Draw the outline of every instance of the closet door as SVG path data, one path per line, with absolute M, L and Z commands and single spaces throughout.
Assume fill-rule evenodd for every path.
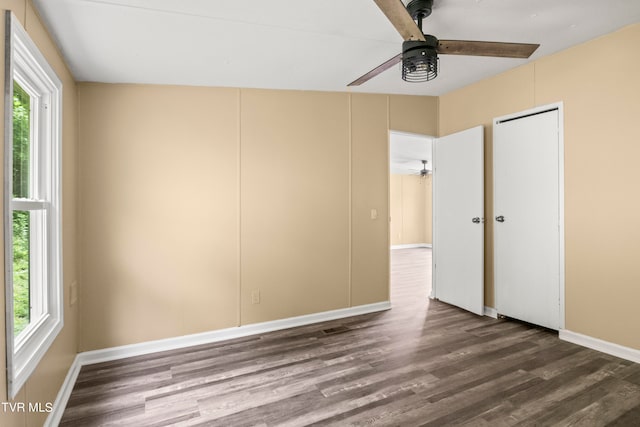
M 561 239 L 560 170 L 559 109 L 555 108 L 504 119 L 494 121 L 494 228 L 496 307 L 499 314 L 555 329 L 560 328 L 560 294 L 562 269 L 561 260 Z

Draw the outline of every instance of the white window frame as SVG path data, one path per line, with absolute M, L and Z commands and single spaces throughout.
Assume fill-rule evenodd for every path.
M 32 373 L 63 327 L 62 223 L 62 158 L 61 154 L 62 128 L 62 83 L 14 15 L 8 10 L 5 16 L 5 87 L 4 206 L 5 292 L 7 375 L 8 396 L 13 399 Z M 18 336 L 14 336 L 13 277 L 13 210 L 31 211 L 31 218 L 43 217 L 35 227 L 40 236 L 37 240 L 31 242 L 30 253 L 35 255 L 30 267 L 36 269 L 30 288 L 32 302 L 30 323 Z M 37 169 L 30 171 L 32 193 L 30 199 L 13 199 L 13 164 L 13 86 L 14 78 L 32 98 L 31 147 L 32 164 L 37 164 Z

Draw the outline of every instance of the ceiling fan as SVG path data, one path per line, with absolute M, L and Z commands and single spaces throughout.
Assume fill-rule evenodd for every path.
M 430 174 L 430 170 L 428 170 L 426 166 L 428 162 L 427 160 L 421 160 L 423 166 L 421 170 L 413 169 L 410 170 L 417 172 L 411 175 L 418 175 L 422 178 L 424 178 Z
M 405 6 L 401 0 L 373 0 L 404 39 L 402 52 L 352 82 L 347 86 L 356 86 L 360 85 L 397 64 L 402 63 L 402 79 L 409 82 L 420 82 L 432 80 L 437 76 L 439 70 L 438 61 L 438 54 L 503 57 L 510 58 L 529 58 L 540 44 L 453 40 L 440 40 L 434 36 L 423 33 L 422 20 L 431 15 L 434 0 L 412 0 Z

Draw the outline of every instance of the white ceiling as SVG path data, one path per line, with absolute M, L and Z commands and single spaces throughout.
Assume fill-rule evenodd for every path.
M 422 160 L 427 160 L 426 169 L 431 171 L 433 166 L 432 157 L 432 137 L 394 131 L 393 130 L 390 134 L 390 172 L 393 174 L 411 175 L 418 174 L 423 167 Z
M 372 0 L 33 0 L 36 6 L 57 41 L 77 80 L 86 81 L 296 89 L 332 91 L 346 91 L 348 83 L 400 52 L 402 39 Z M 424 23 L 425 32 L 443 39 L 477 40 L 540 43 L 540 49 L 528 60 L 440 55 L 441 73 L 435 81 L 419 84 L 402 82 L 398 68 L 391 69 L 352 91 L 365 92 L 428 95 L 439 95 L 568 47 L 610 32 L 640 20 L 640 0 L 435 0 L 433 13 Z

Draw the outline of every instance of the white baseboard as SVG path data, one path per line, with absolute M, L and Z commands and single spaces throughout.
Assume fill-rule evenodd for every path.
M 592 337 L 564 329 L 560 329 L 559 332 L 559 339 L 570 342 L 621 358 L 637 363 L 640 363 L 640 350 L 620 345 Z
M 492 318 L 497 319 L 498 315 L 496 308 L 484 306 L 484 315 Z
M 72 364 L 58 393 L 54 402 L 52 411 L 49 414 L 43 426 L 46 427 L 57 427 L 62 419 L 63 413 L 71 394 L 81 368 L 80 358 L 76 355 Z
M 78 354 L 69 370 L 50 413 L 44 425 L 46 427 L 56 427 L 60 421 L 74 385 L 82 366 L 136 356 L 233 339 L 322 322 L 388 310 L 392 307 L 389 301 L 370 304 L 323 312 L 254 324 L 171 338 L 84 352 Z
M 432 244 L 424 243 L 418 243 L 416 244 L 410 244 L 392 245 L 390 248 L 393 250 L 398 249 L 402 249 L 423 248 L 432 248 Z
M 84 352 L 78 355 L 82 365 L 98 363 L 158 352 L 205 344 L 285 329 L 300 326 L 343 318 L 387 310 L 391 308 L 390 301 L 377 303 L 305 315 L 272 321 L 246 325 L 207 332 L 122 346 Z

